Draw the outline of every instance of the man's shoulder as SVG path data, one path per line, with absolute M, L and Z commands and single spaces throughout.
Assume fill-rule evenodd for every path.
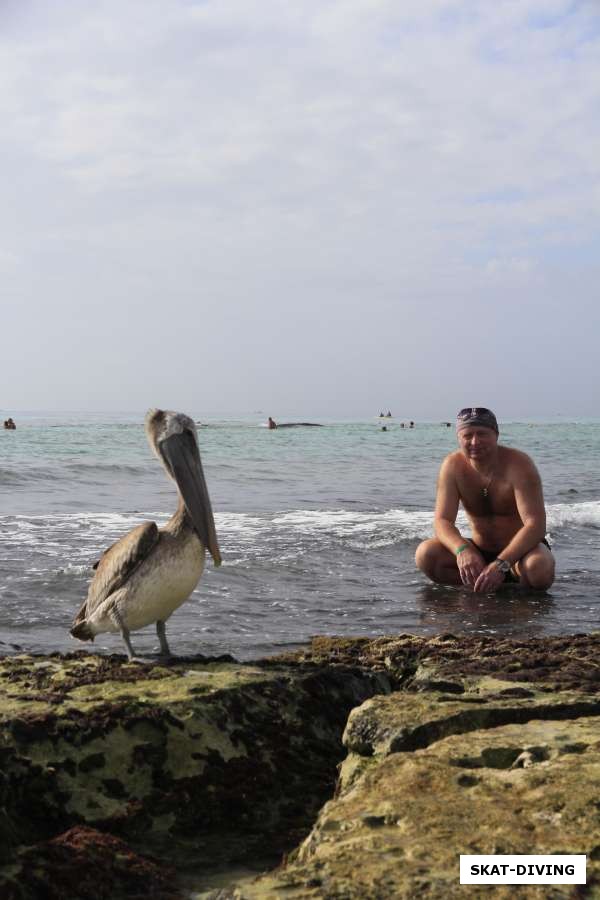
M 456 471 L 462 460 L 463 456 L 459 449 L 448 454 L 443 460 L 441 466 L 441 471 L 450 473 Z
M 523 477 L 534 476 L 538 476 L 537 468 L 531 457 L 525 452 L 515 448 L 502 446 L 501 448 L 503 463 L 503 467 L 507 473 L 512 473 Z
M 499 449 L 502 454 L 503 461 L 512 465 L 516 465 L 520 468 L 532 467 L 536 467 L 531 457 L 525 452 L 512 447 L 508 447 L 504 445 L 499 445 Z

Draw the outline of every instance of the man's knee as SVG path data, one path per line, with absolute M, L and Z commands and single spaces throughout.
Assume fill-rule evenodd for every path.
M 553 557 L 548 553 L 543 553 L 538 551 L 527 554 L 521 562 L 521 570 L 526 582 L 532 589 L 543 590 L 550 588 L 554 581 L 555 569 L 555 565 Z
M 415 561 L 417 568 L 421 570 L 421 572 L 426 572 L 430 569 L 433 562 L 434 556 L 432 545 L 435 541 L 429 540 L 420 543 L 415 552 Z
M 452 559 L 443 545 L 436 539 L 429 539 L 422 542 L 417 548 L 415 555 L 415 562 L 419 570 L 421 571 L 431 579 L 437 581 L 442 579 L 444 564 Z

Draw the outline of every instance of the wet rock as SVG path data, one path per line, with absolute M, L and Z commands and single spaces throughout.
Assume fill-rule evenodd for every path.
M 574 719 L 581 716 L 600 716 L 600 698 L 583 697 L 577 692 L 558 692 L 550 697 L 545 692 L 533 693 L 528 697 L 499 697 L 494 691 L 498 683 L 483 679 L 472 686 L 472 694 L 466 693 L 457 697 L 431 692 L 424 695 L 407 694 L 373 698 L 351 712 L 344 734 L 344 743 L 350 751 L 365 756 L 415 750 L 432 744 L 451 734 L 495 728 L 503 724 L 524 723 L 533 719 Z
M 390 689 L 387 676 L 354 667 L 261 667 L 218 661 L 183 660 L 167 667 L 129 663 L 121 658 L 74 654 L 64 657 L 11 657 L 0 660 L 0 759 L 3 777 L 0 781 L 0 896 L 16 855 L 31 845 L 47 842 L 71 827 L 91 828 L 121 839 L 137 854 L 150 853 L 177 863 L 184 870 L 205 871 L 229 865 L 230 861 L 267 856 L 273 862 L 305 836 L 323 802 L 332 794 L 343 750 L 341 736 L 349 711 L 374 693 Z
M 386 755 L 346 791 L 322 809 L 314 829 L 287 867 L 238 891 L 237 898 L 280 897 L 408 898 L 419 896 L 440 898 L 465 896 L 458 882 L 458 858 L 460 853 L 592 853 L 600 838 L 596 791 L 600 760 L 598 746 L 578 758 L 559 753 L 562 742 L 576 735 L 589 741 L 599 732 L 596 720 L 582 719 L 575 723 L 531 722 L 524 726 L 508 725 L 484 734 L 453 735 L 426 749 Z M 544 747 L 548 754 L 529 767 L 515 767 L 509 763 L 519 751 L 530 746 Z M 304 891 L 314 873 L 327 873 L 326 888 L 320 895 Z M 518 897 L 548 897 L 548 886 L 519 886 Z M 588 890 L 598 883 L 598 866 L 588 858 Z M 552 886 L 553 897 L 573 897 L 572 886 Z M 494 888 L 494 896 L 515 896 L 515 887 Z
M 489 641 L 448 637 L 432 641 L 410 638 L 346 641 L 339 652 L 331 653 L 335 665 L 350 658 L 398 672 L 398 660 L 405 654 L 408 674 L 397 679 L 405 688 L 388 696 L 375 696 L 351 712 L 343 738 L 349 754 L 342 765 L 335 795 L 322 809 L 311 833 L 283 867 L 235 890 L 235 900 L 322 898 L 351 900 L 424 897 L 429 898 L 463 897 L 465 889 L 459 885 L 458 865 L 460 853 L 585 853 L 588 857 L 588 894 L 600 894 L 600 818 L 597 786 L 600 780 L 600 696 L 596 693 L 595 656 L 599 648 L 597 635 L 532 641 L 498 641 L 495 648 Z M 573 886 L 508 886 L 471 888 L 469 895 L 534 898 L 575 896 Z M 307 661 L 322 661 L 329 652 L 325 639 L 303 652 Z M 523 663 L 504 672 L 499 669 L 498 657 Z M 444 683 L 449 677 L 463 689 L 448 692 Z M 311 887 L 316 876 L 322 881 L 318 888 Z
M 271 659 L 268 664 L 275 665 L 286 660 L 293 665 L 357 665 L 385 672 L 393 679 L 395 687 L 410 688 L 412 682 L 434 677 L 459 684 L 466 675 L 499 674 L 504 681 L 516 681 L 526 686 L 528 682 L 542 684 L 549 690 L 563 688 L 594 692 L 600 690 L 600 669 L 597 664 L 600 648 L 600 632 L 530 639 L 496 638 L 474 635 L 443 634 L 430 638 L 407 634 L 376 638 L 351 638 L 315 637 L 307 648 Z
M 588 853 L 588 893 L 600 893 L 600 821 L 597 785 L 600 780 L 599 634 L 517 641 L 445 634 L 430 638 L 405 635 L 383 638 L 317 638 L 304 650 L 248 665 L 197 658 L 147 666 L 86 654 L 0 658 L 0 896 L 28 900 L 48 895 L 46 885 L 64 885 L 59 895 L 68 897 L 81 860 L 87 858 L 93 871 L 103 852 L 129 862 L 132 872 L 146 870 L 149 897 L 191 896 L 205 900 L 276 898 L 435 898 L 463 896 L 457 875 L 459 853 Z M 107 862 L 108 881 L 95 897 L 137 897 L 134 881 L 119 895 L 118 874 Z M 549 897 L 545 887 L 523 887 L 518 897 Z M 571 887 L 553 886 L 551 897 L 573 896 Z M 495 897 L 514 897 L 514 887 L 495 888 Z M 80 835 L 77 854 L 64 833 Z M 254 877 L 261 866 L 274 871 Z

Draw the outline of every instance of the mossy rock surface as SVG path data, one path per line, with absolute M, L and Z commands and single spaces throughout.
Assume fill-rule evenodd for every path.
M 0 786 L 1 878 L 14 885 L 12 866 L 19 850 L 48 841 L 73 827 L 90 828 L 126 841 L 138 853 L 147 853 L 177 864 L 180 869 L 209 870 L 260 855 L 275 861 L 306 834 L 315 815 L 334 787 L 338 763 L 344 755 L 341 736 L 349 711 L 375 692 L 390 689 L 386 677 L 366 670 L 322 667 L 262 667 L 221 661 L 180 660 L 169 666 L 132 664 L 118 657 L 104 658 L 83 653 L 60 657 L 8 657 L 0 660 L 0 761 L 4 778 Z
M 457 878 L 459 853 L 585 853 L 589 856 L 587 896 L 599 896 L 600 834 L 600 637 L 596 634 L 522 641 L 442 635 L 429 639 L 411 635 L 382 638 L 317 638 L 304 650 L 249 664 L 197 657 L 147 665 L 84 653 L 41 657 L 12 655 L 0 661 L 0 895 L 10 900 L 54 898 L 138 897 L 138 884 L 146 882 L 145 897 L 214 900 L 270 898 L 369 898 L 465 896 Z M 468 896 L 572 897 L 573 887 L 471 887 Z M 255 879 L 250 873 L 262 866 L 273 870 Z
M 459 884 L 459 854 L 557 854 L 586 853 L 588 881 L 585 896 L 600 896 L 600 796 L 598 790 L 600 770 L 600 731 L 597 719 L 582 719 L 575 722 L 531 722 L 525 725 L 508 725 L 488 731 L 448 737 L 427 748 L 407 753 L 393 753 L 371 762 L 357 779 L 349 781 L 338 797 L 325 805 L 311 834 L 287 866 L 238 891 L 236 898 L 361 898 L 465 897 L 465 888 Z M 580 896 L 572 886 L 469 886 L 467 896 L 528 897 L 536 898 Z
M 336 794 L 321 810 L 311 834 L 281 868 L 231 892 L 235 900 L 305 900 L 380 900 L 480 896 L 536 898 L 600 897 L 600 697 L 598 693 L 598 635 L 523 642 L 459 639 L 447 634 L 429 641 L 405 635 L 395 638 L 333 641 L 323 637 L 302 653 L 305 662 L 322 663 L 329 655 L 335 665 L 353 661 L 392 673 L 403 689 L 390 695 L 373 697 L 352 711 L 343 736 L 348 753 L 340 771 Z M 588 886 L 460 886 L 459 854 L 586 853 Z

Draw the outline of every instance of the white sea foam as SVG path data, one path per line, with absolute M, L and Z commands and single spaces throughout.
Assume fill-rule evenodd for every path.
M 91 571 L 89 565 L 81 564 L 68 564 L 61 567 L 57 570 L 57 574 L 70 576 L 71 575 L 88 575 Z
M 386 536 L 391 542 L 431 536 L 433 525 L 433 515 L 431 511 L 409 511 L 401 509 L 394 509 L 383 512 L 365 512 L 342 510 L 296 510 L 279 515 L 273 519 L 273 526 L 292 529 L 300 534 L 322 536 L 326 534 L 340 538 L 359 538 L 367 539 Z
M 381 538 L 382 544 L 405 540 L 424 539 L 433 535 L 433 511 L 394 509 L 383 512 L 362 512 L 343 510 L 295 510 L 278 515 L 272 521 L 273 526 L 292 529 L 300 534 L 317 535 L 327 534 L 340 538 Z M 573 504 L 551 504 L 547 506 L 547 526 L 549 531 L 557 532 L 570 527 L 600 527 L 600 501 L 587 501 Z M 461 529 L 469 526 L 466 516 L 461 509 L 456 522 Z M 373 546 L 373 539 L 368 543 Z
M 258 533 L 270 526 L 270 520 L 268 519 L 243 513 L 215 513 L 215 524 L 218 529 L 232 533 L 236 533 L 242 535 Z
M 600 527 L 600 501 L 586 501 L 573 504 L 552 504 L 547 507 L 547 516 L 548 528 L 553 531 L 560 530 L 570 526 L 591 527 Z
M 344 509 L 326 509 L 316 510 L 296 509 L 274 514 L 255 515 L 231 512 L 214 515 L 223 552 L 229 551 L 230 559 L 268 554 L 271 549 L 277 554 L 294 552 L 300 546 L 307 547 L 313 539 L 322 543 L 328 540 L 353 547 L 374 548 L 427 538 L 433 535 L 433 511 L 397 509 L 383 511 L 360 511 Z M 75 556 L 74 565 L 100 551 L 144 520 L 153 519 L 161 525 L 169 518 L 165 513 L 143 512 L 134 514 L 78 512 L 74 514 L 57 514 L 34 516 L 0 516 L 0 533 L 3 544 L 13 550 L 27 547 L 44 556 L 59 556 L 67 550 Z M 600 528 L 600 501 L 586 501 L 573 504 L 552 504 L 547 507 L 548 530 L 553 536 L 570 528 Z M 461 510 L 457 520 L 460 528 L 468 527 L 466 517 Z

